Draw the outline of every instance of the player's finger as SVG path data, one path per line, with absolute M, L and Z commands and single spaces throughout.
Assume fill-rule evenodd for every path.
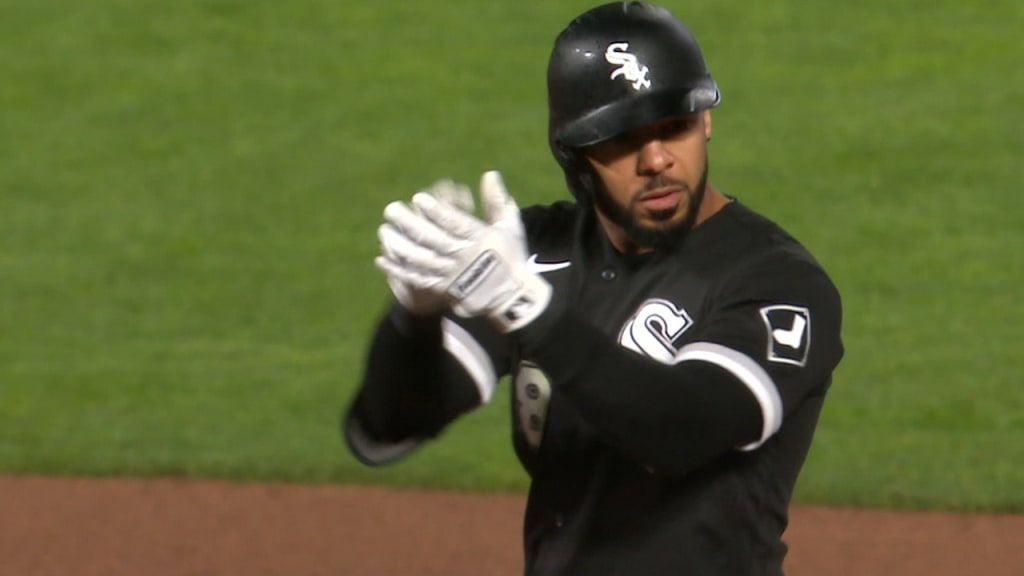
M 451 253 L 457 241 L 451 234 L 440 228 L 423 215 L 419 214 L 403 202 L 392 202 L 385 207 L 384 214 L 385 221 L 395 227 L 413 242 L 442 253 Z
M 474 208 L 474 203 L 472 193 L 468 187 L 450 180 L 442 180 L 437 182 L 425 191 L 435 197 L 439 200 L 450 204 L 468 213 L 472 213 Z
M 417 244 L 402 231 L 387 222 L 378 227 L 378 238 L 381 244 L 382 254 L 391 260 L 412 266 L 420 270 L 438 274 L 443 274 L 450 270 L 455 264 L 453 259 L 421 244 Z
M 486 226 L 481 220 L 450 203 L 442 201 L 430 194 L 424 193 L 418 193 L 412 197 L 413 206 L 439 228 L 458 238 L 469 238 Z
M 493 223 L 520 218 L 520 211 L 515 201 L 508 193 L 500 172 L 493 170 L 484 173 L 481 178 L 480 195 L 485 217 L 489 223 Z
M 444 277 L 428 273 L 421 270 L 396 261 L 385 256 L 377 256 L 374 261 L 375 266 L 387 275 L 390 281 L 397 281 L 418 290 L 429 290 L 441 293 L 444 282 Z

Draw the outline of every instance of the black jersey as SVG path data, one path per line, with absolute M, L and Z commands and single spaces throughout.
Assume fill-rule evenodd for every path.
M 553 285 L 552 303 L 542 316 L 516 335 L 500 336 L 484 322 L 452 318 L 399 328 L 385 320 L 372 348 L 362 389 L 349 414 L 348 439 L 357 455 L 371 463 L 384 461 L 440 431 L 453 417 L 488 399 L 500 377 L 510 374 L 514 447 L 531 480 L 524 530 L 527 575 L 780 575 L 786 549 L 782 539 L 792 489 L 809 447 L 832 372 L 842 356 L 840 298 L 828 276 L 810 254 L 779 226 L 734 201 L 694 229 L 673 252 L 621 255 L 610 244 L 590 210 L 566 202 L 523 210 L 532 267 Z M 395 366 L 394 354 L 417 355 L 417 370 L 403 376 Z M 416 379 L 418 388 L 396 382 Z

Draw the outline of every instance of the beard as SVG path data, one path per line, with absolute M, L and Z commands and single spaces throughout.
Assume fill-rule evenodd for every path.
M 638 245 L 662 252 L 670 251 L 683 242 L 695 225 L 697 214 L 704 197 L 708 173 L 708 163 L 705 159 L 702 175 L 695 188 L 691 189 L 689 185 L 682 181 L 662 176 L 658 176 L 641 189 L 633 193 L 627 206 L 617 205 L 601 184 L 595 187 L 594 200 L 597 208 L 610 220 L 624 230 L 628 238 Z M 651 216 L 657 222 L 653 226 L 640 224 L 634 216 L 634 211 L 639 203 L 642 195 L 653 190 L 669 186 L 679 187 L 686 196 L 687 208 L 683 219 L 672 224 L 671 219 L 676 213 L 676 209 L 651 212 Z

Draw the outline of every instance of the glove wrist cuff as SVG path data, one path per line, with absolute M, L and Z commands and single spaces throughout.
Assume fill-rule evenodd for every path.
M 551 301 L 552 289 L 549 283 L 539 276 L 529 275 L 523 278 L 524 283 L 520 290 L 502 306 L 490 314 L 490 319 L 502 333 L 508 333 L 518 330 L 528 325 L 545 311 Z

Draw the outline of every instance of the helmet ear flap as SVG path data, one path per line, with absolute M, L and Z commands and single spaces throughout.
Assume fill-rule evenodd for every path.
M 564 167 L 571 163 L 579 153 L 567 146 L 562 141 L 553 140 L 551 143 L 551 148 L 557 162 Z
M 590 204 L 596 191 L 597 181 L 597 176 L 581 151 L 561 144 L 553 145 L 556 158 L 563 169 L 567 186 L 578 203 L 583 204 Z

